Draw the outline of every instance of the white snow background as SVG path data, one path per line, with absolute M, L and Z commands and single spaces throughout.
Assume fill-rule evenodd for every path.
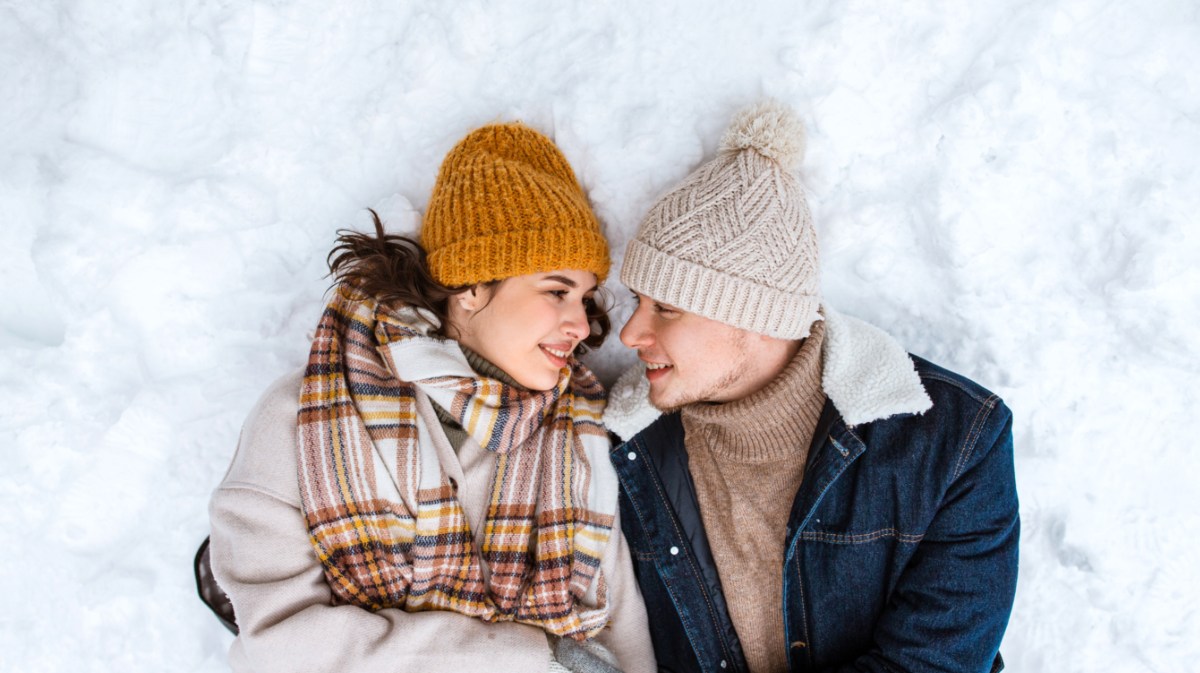
M 208 495 L 226 470 L 244 414 L 271 379 L 302 364 L 327 288 L 324 261 L 338 227 L 365 227 L 365 208 L 374 207 L 398 230 L 411 229 L 446 151 L 472 127 L 517 118 L 553 136 L 577 171 L 612 239 L 616 261 L 653 199 L 712 153 L 732 112 L 766 94 L 795 106 L 810 127 L 804 174 L 821 240 L 823 281 L 828 303 L 889 330 L 909 349 L 998 391 L 1013 409 L 1023 532 L 1018 599 L 1002 650 L 1012 671 L 1194 672 L 1200 664 L 1200 526 L 1196 446 L 1200 237 L 1190 231 L 1200 209 L 1200 12 L 1194 2 L 1078 0 L 869 3 L 853 1 L 659 2 L 616 0 L 513 2 L 0 0 L 0 528 L 8 546 L 0 561 L 0 671 L 222 671 L 230 637 L 195 597 L 191 557 L 207 530 Z M 614 339 L 591 360 L 609 383 L 633 357 Z M 613 282 L 619 325 L 629 310 L 628 294 Z

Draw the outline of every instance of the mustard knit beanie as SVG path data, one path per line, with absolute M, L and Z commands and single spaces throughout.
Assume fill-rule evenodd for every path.
M 421 241 L 428 254 L 428 264 L 433 277 L 445 286 L 456 287 L 559 269 L 578 269 L 593 272 L 602 283 L 610 267 L 608 246 L 583 191 L 567 161 L 551 140 L 521 123 L 492 124 L 471 132 L 449 151 L 441 166 L 421 230 Z
M 813 322 L 820 319 L 817 239 L 801 183 L 792 172 L 803 158 L 805 140 L 803 124 L 790 109 L 774 101 L 764 101 L 739 112 L 727 130 L 718 155 L 691 174 L 652 207 L 626 251 L 620 277 L 623 285 L 652 299 L 739 328 L 783 339 L 805 339 Z

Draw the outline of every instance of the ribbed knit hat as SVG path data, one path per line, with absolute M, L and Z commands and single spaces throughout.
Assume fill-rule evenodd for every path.
M 805 143 L 804 126 L 794 112 L 775 101 L 765 101 L 738 112 L 724 137 L 719 154 L 687 177 L 652 207 L 626 251 L 619 280 L 628 288 L 653 299 L 729 325 L 778 338 L 799 339 L 807 337 L 811 324 L 818 319 L 819 292 L 817 239 L 802 186 L 793 171 L 803 159 Z
M 593 272 L 602 283 L 610 267 L 608 247 L 598 222 L 568 162 L 551 140 L 521 123 L 491 124 L 473 131 L 452 148 L 441 165 L 421 230 L 421 241 L 428 254 L 428 263 L 433 277 L 445 286 L 457 287 L 522 275 L 561 269 L 579 269 Z

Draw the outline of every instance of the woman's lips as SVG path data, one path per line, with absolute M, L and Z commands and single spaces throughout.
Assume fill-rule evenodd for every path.
M 539 345 L 539 347 L 548 360 L 557 368 L 561 368 L 567 365 L 570 353 L 573 349 L 570 345 L 563 345 L 555 344 L 553 345 Z

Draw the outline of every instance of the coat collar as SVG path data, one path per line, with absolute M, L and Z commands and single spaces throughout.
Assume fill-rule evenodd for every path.
M 826 322 L 823 352 L 822 388 L 847 425 L 858 425 L 900 414 L 920 414 L 932 407 L 932 403 L 908 354 L 894 339 L 881 330 L 865 322 L 822 307 Z M 644 366 L 640 361 L 620 377 L 612 389 L 604 416 L 604 425 L 626 441 L 655 421 L 661 414 L 648 401 L 649 384 L 644 374 Z

